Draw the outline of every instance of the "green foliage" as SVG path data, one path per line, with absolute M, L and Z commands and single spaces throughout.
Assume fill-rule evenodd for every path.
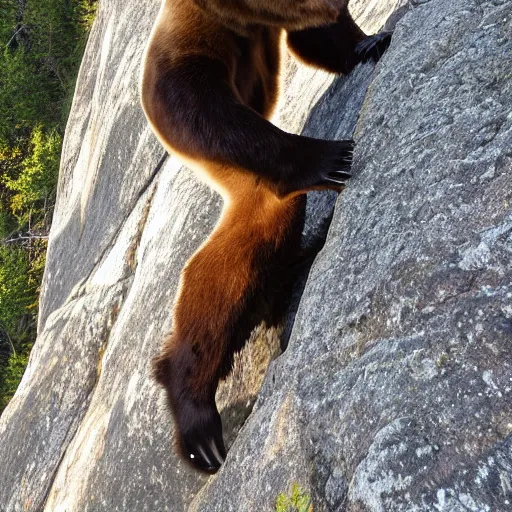
M 26 0 L 26 3 L 18 2 L 22 6 L 14 11 L 7 9 L 7 16 L 2 12 L 0 50 L 0 141 L 8 141 L 14 144 L 17 137 L 26 135 L 26 129 L 31 130 L 36 124 L 41 123 L 46 127 L 57 127 L 63 124 L 68 114 L 66 107 L 70 96 L 73 92 L 76 78 L 88 31 L 97 3 L 86 0 Z
M 11 213 L 8 208 L 4 210 L 4 206 L 0 199 L 0 239 L 6 238 L 12 232 L 16 229 L 16 224 Z
M 16 15 L 18 8 L 18 2 L 6 0 L 2 0 L 0 3 L 0 11 L 1 15 L 0 28 L 0 39 L 3 43 L 2 47 L 7 47 L 9 42 L 13 35 L 16 31 Z
M 313 508 L 310 496 L 300 488 L 299 484 L 293 483 L 291 491 L 288 495 L 283 493 L 279 494 L 276 500 L 276 505 L 275 512 L 313 512 Z
M 19 337 L 22 333 L 20 330 L 20 321 L 26 316 L 30 314 L 30 307 L 34 301 L 34 295 L 35 289 L 34 284 L 30 282 L 30 278 L 29 267 L 30 269 L 29 257 L 26 251 L 21 248 L 14 246 L 0 246 L 0 324 L 4 330 L 12 337 Z
M 32 345 L 28 344 L 23 347 L 23 351 L 21 353 L 11 354 L 3 370 L 0 381 L 0 388 L 1 392 L 0 397 L 0 410 L 4 409 L 14 395 L 25 370 Z
M 35 272 L 31 265 L 29 253 L 22 248 L 15 246 L 0 246 L 0 412 L 5 407 L 13 395 L 22 376 L 25 368 L 35 332 L 35 310 L 34 303 L 37 289 L 40 278 L 40 267 Z
M 16 51 L 4 49 L 0 57 L 0 141 L 5 145 L 10 145 L 14 146 L 19 138 L 23 138 L 30 126 L 38 122 L 51 122 L 53 117 L 52 113 L 55 100 L 55 93 L 51 81 L 47 75 L 35 72 L 36 63 L 25 49 L 21 48 Z
M 16 193 L 11 197 L 10 205 L 12 213 L 16 216 L 21 223 L 26 223 L 32 207 L 40 201 L 47 201 L 53 193 L 58 175 L 62 138 L 55 130 L 45 133 L 41 125 L 37 125 L 32 132 L 30 140 L 30 148 L 27 156 L 20 163 L 18 177 L 14 180 L 8 176 L 4 176 L 4 183 L 9 190 Z
M 97 5 L 95 0 L 0 0 L 0 414 L 14 392 L 23 372 L 35 333 L 37 310 L 37 296 L 44 268 L 46 244 L 53 209 L 63 135 L 82 55 Z

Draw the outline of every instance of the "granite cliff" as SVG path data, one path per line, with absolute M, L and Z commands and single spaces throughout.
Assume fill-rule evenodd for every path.
M 20 389 L 0 419 L 0 511 L 240 511 L 273 510 L 276 496 L 296 482 L 311 495 L 315 511 L 506 511 L 512 508 L 512 6 L 508 0 L 352 1 L 352 10 L 365 30 L 372 32 L 399 19 L 390 48 L 378 65 L 364 64 L 347 78 L 338 78 L 288 61 L 284 75 L 283 98 L 276 122 L 287 131 L 334 139 L 355 135 L 355 175 L 343 195 L 310 194 L 305 237 L 318 236 L 336 204 L 326 243 L 310 271 L 297 312 L 292 310 L 285 335 L 290 344 L 280 356 L 275 332 L 257 332 L 218 395 L 231 451 L 219 474 L 207 479 L 182 466 L 171 450 L 172 424 L 148 375 L 148 363 L 171 326 L 171 308 L 182 265 L 214 227 L 221 201 L 156 142 L 140 110 L 138 84 L 141 56 L 159 5 L 159 0 L 102 0 L 82 65 L 64 145 L 57 200 L 42 291 L 38 338 Z

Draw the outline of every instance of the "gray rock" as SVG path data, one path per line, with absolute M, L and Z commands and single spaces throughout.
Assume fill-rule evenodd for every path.
M 512 263 L 512 58 L 512 4 L 504 0 L 360 1 L 351 3 L 363 26 L 372 33 L 394 12 L 404 16 L 398 23 L 390 49 L 377 66 L 361 66 L 346 80 L 288 62 L 284 98 L 276 121 L 287 130 L 328 138 L 356 137 L 355 177 L 339 198 L 325 246 L 310 272 L 285 353 L 271 363 L 258 393 L 268 362 L 278 353 L 276 334 L 260 330 L 237 361 L 234 376 L 221 386 L 218 397 L 231 450 L 219 474 L 207 480 L 182 466 L 171 450 L 172 424 L 148 372 L 148 363 L 171 326 L 171 309 L 182 265 L 210 232 L 220 211 L 220 200 L 171 157 L 166 157 L 146 125 L 138 103 L 138 70 L 142 51 L 158 6 L 157 0 L 103 2 L 84 58 L 65 142 L 57 202 L 42 293 L 39 335 L 20 389 L 0 419 L 0 511 L 238 511 L 273 510 L 276 497 L 296 482 L 311 495 L 315 511 L 510 511 L 512 496 Z M 317 193 L 308 198 L 307 240 L 324 230 L 335 196 Z

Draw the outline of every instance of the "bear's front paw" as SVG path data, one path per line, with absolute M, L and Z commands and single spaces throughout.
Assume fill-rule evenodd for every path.
M 367 37 L 356 46 L 355 51 L 360 58 L 362 62 L 366 62 L 372 59 L 377 62 L 388 48 L 390 44 L 392 36 L 392 32 L 386 31 L 388 32 L 383 32 Z
M 312 184 L 315 187 L 328 188 L 341 191 L 352 176 L 351 168 L 354 146 L 354 141 L 350 138 L 349 140 L 333 141 L 325 141 L 323 149 L 317 156 L 317 166 L 313 173 L 309 173 L 314 180 Z

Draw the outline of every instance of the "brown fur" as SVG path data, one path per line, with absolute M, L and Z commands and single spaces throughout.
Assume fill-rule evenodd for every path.
M 277 100 L 281 32 L 288 30 L 288 43 L 295 53 L 309 63 L 336 72 L 349 72 L 363 57 L 357 53 L 357 46 L 366 37 L 348 14 L 346 0 L 165 0 L 154 28 L 146 56 L 142 86 L 142 103 L 151 126 L 167 150 L 178 155 L 206 181 L 224 197 L 225 205 L 221 218 L 210 237 L 188 262 L 183 272 L 174 312 L 173 334 L 165 340 L 161 353 L 154 361 L 155 376 L 165 389 L 176 422 L 178 447 L 183 457 L 200 470 L 215 472 L 225 456 L 220 420 L 214 399 L 218 381 L 229 373 L 235 352 L 241 349 L 252 328 L 263 319 L 271 324 L 279 321 L 284 312 L 285 299 L 293 282 L 293 270 L 298 258 L 305 202 L 303 194 L 309 190 L 331 188 L 340 191 L 348 178 L 352 147 L 352 141 L 324 141 L 285 133 L 267 121 Z

